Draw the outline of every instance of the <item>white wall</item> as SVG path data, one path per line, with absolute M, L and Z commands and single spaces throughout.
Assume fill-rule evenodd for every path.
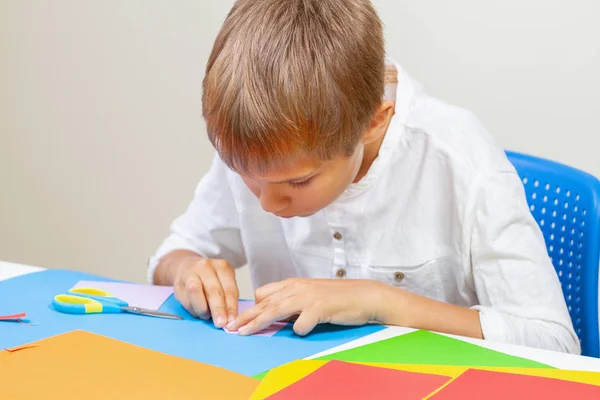
M 430 93 L 474 111 L 503 146 L 565 162 L 600 176 L 600 158 L 597 151 L 600 146 L 600 2 L 596 0 L 514 0 L 492 1 L 470 0 L 436 1 L 375 0 L 386 26 L 390 52 L 411 74 L 422 82 Z
M 0 0 L 0 259 L 57 268 L 76 269 L 134 281 L 144 281 L 146 259 L 166 235 L 170 221 L 184 210 L 201 175 L 207 170 L 212 151 L 206 138 L 201 113 L 201 79 L 212 42 L 233 1 L 179 0 L 175 2 L 142 0 L 114 1 L 65 0 L 44 1 Z M 386 26 L 389 54 L 404 65 L 434 95 L 475 111 L 503 146 L 549 157 L 600 175 L 600 160 L 596 155 L 600 141 L 600 39 L 600 2 L 593 0 L 558 1 L 554 0 L 506 0 L 502 2 L 455 0 L 451 2 L 375 0 Z M 246 270 L 240 278 L 243 296 L 251 293 Z

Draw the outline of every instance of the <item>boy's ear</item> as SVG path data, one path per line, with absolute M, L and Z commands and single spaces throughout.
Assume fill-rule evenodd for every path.
M 362 141 L 363 144 L 373 143 L 385 135 L 395 109 L 395 102 L 391 100 L 384 100 L 377 108 L 370 122 L 369 127 L 363 136 Z

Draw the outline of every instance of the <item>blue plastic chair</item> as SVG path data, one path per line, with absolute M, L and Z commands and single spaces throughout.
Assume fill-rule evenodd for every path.
M 515 167 L 524 184 L 529 206 L 544 235 L 548 251 L 559 277 L 572 321 L 582 346 L 582 355 L 600 357 L 599 312 L 598 288 L 599 284 L 600 224 L 600 181 L 595 177 L 574 168 L 541 158 L 514 152 L 507 152 L 508 157 Z

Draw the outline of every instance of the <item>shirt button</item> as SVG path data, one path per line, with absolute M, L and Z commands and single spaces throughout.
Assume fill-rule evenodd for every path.
M 394 277 L 395 281 L 399 282 L 403 280 L 405 276 L 405 274 L 401 272 L 396 272 L 394 275 Z
M 342 239 L 342 235 L 338 232 L 337 232 L 333 235 L 334 239 L 338 240 L 338 241 Z
M 346 270 L 344 269 L 339 269 L 336 273 L 337 277 L 340 278 L 344 278 L 346 275 Z

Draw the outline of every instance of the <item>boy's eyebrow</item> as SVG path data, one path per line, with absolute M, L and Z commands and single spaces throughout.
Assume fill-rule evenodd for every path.
M 303 176 L 292 178 L 280 181 L 270 182 L 273 184 L 279 184 L 293 182 L 297 181 L 301 181 L 311 177 L 317 174 L 317 171 L 313 171 L 313 172 Z

